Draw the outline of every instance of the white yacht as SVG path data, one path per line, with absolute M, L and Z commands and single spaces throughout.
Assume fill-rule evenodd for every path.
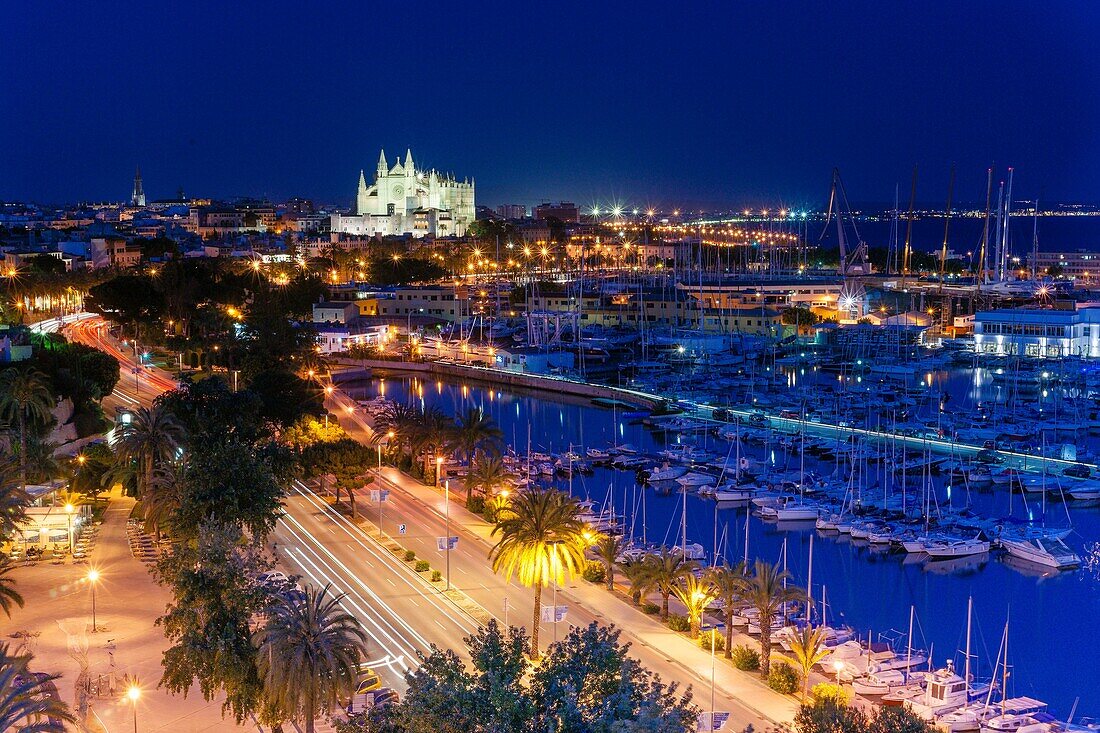
M 990 542 L 975 538 L 973 539 L 956 539 L 934 540 L 925 543 L 924 550 L 933 560 L 963 557 L 985 553 L 990 550 Z
M 1008 539 L 1000 539 L 1001 546 L 1012 556 L 1038 564 L 1058 569 L 1068 569 L 1080 566 L 1082 562 L 1080 556 L 1075 553 L 1060 539 L 1053 537 L 1036 537 L 1032 538 Z
M 933 720 L 936 716 L 961 707 L 969 702 L 969 693 L 967 681 L 955 672 L 953 663 L 949 662 L 947 667 L 939 669 L 925 677 L 923 694 L 916 698 L 905 702 L 911 711 L 925 720 Z

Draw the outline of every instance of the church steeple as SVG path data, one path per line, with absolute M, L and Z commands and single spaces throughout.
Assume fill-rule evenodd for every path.
M 368 191 L 365 179 L 365 173 L 361 169 L 356 198 L 356 214 L 362 215 L 362 214 L 366 213 L 366 203 Z
M 377 172 L 380 176 L 384 176 L 389 169 L 386 158 L 384 153 L 384 149 L 380 150 L 380 155 L 377 166 Z
M 415 169 L 411 153 L 411 149 L 407 149 L 406 157 L 405 161 L 404 166 L 406 173 L 411 173 L 415 171 Z
M 131 201 L 131 205 L 137 207 L 144 207 L 146 204 L 146 198 L 143 189 L 142 177 L 140 171 L 140 166 L 137 165 L 134 180 Z

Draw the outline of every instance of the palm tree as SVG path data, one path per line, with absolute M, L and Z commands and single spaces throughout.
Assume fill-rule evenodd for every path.
M 685 559 L 683 553 L 662 548 L 660 554 L 649 554 L 644 561 L 646 571 L 644 575 L 647 579 L 649 587 L 656 588 L 662 597 L 661 619 L 667 621 L 669 614 L 669 601 L 675 587 L 689 576 L 693 576 L 699 565 L 697 561 Z
M 31 501 L 31 497 L 25 490 L 16 484 L 3 482 L 0 486 L 0 542 L 10 539 L 14 534 L 17 528 L 26 521 L 26 510 Z
M 649 569 L 644 559 L 628 559 L 618 565 L 623 574 L 630 583 L 632 603 L 636 606 L 640 604 L 642 597 L 650 592 L 653 588 L 649 575 Z
M 578 518 L 579 504 L 574 497 L 555 489 L 524 491 L 515 497 L 492 531 L 492 535 L 501 535 L 500 539 L 490 552 L 494 572 L 504 574 L 509 581 L 514 573 L 525 586 L 534 587 L 534 608 L 531 637 L 532 659 L 539 659 L 539 628 L 541 616 L 541 598 L 543 587 L 552 582 L 559 584 L 581 572 L 586 562 L 585 524 Z
M 448 452 L 453 437 L 454 427 L 453 421 L 438 408 L 432 407 L 422 413 L 412 431 L 411 442 L 413 454 L 422 456 L 424 462 L 423 477 L 426 482 L 431 475 L 433 481 L 438 478 L 436 473 L 437 465 L 437 458 Z
M 624 542 L 621 535 L 609 534 L 599 534 L 594 545 L 597 558 L 604 566 L 607 591 L 614 591 L 614 578 L 615 566 L 624 549 Z
M 698 637 L 701 626 L 702 615 L 707 607 L 716 597 L 716 590 L 707 579 L 701 580 L 692 573 L 683 577 L 673 588 L 673 592 L 686 608 L 690 624 L 690 635 L 693 639 Z
M 57 694 L 55 682 L 58 676 L 31 673 L 29 669 L 31 657 L 27 655 L 11 655 L 8 644 L 2 643 L 0 647 L 0 731 L 20 731 L 24 733 L 62 733 L 66 730 L 65 723 L 76 723 L 75 719 Z
M 468 506 L 475 490 L 475 489 L 483 496 L 492 496 L 498 488 L 507 486 L 511 475 L 502 461 L 499 457 L 483 457 L 476 458 L 465 478 L 466 500 Z
M 123 426 L 117 448 L 119 459 L 136 461 L 138 469 L 139 494 L 143 496 L 149 489 L 154 470 L 162 462 L 175 459 L 185 437 L 185 431 L 182 425 L 164 405 L 158 403 L 149 408 L 141 407 L 134 414 L 131 422 Z
M 391 431 L 395 435 L 391 440 L 401 454 L 412 451 L 412 438 L 421 417 L 420 411 L 406 405 L 394 404 L 389 405 L 380 412 L 376 418 L 375 427 L 375 435 L 388 435 Z
M 10 618 L 14 606 L 21 608 L 24 606 L 24 600 L 20 593 L 14 589 L 15 582 L 9 575 L 14 568 L 10 559 L 6 556 L 0 555 L 0 608 Z
M 762 560 L 756 560 L 752 575 L 744 578 L 743 583 L 744 598 L 758 613 L 758 621 L 760 628 L 761 659 L 760 672 L 762 677 L 767 678 L 770 672 L 771 638 L 773 618 L 783 605 L 789 602 L 805 599 L 805 592 L 797 587 L 784 585 L 791 576 L 776 564 L 770 564 Z
M 306 588 L 304 600 L 289 600 L 282 597 L 271 607 L 266 624 L 258 633 L 258 667 L 266 689 L 281 709 L 298 720 L 303 720 L 306 733 L 313 733 L 315 718 L 330 711 L 354 692 L 358 668 L 366 652 L 366 635 L 357 619 L 340 608 L 345 595 L 330 593 L 330 585 L 326 585 L 319 590 L 312 586 Z
M 56 405 L 47 377 L 40 371 L 30 366 L 9 368 L 0 375 L 0 416 L 9 421 L 17 424 L 20 448 L 20 464 L 21 486 L 25 491 L 27 478 L 27 420 L 45 423 L 50 419 L 51 411 Z
M 151 528 L 158 537 L 164 529 L 170 525 L 173 516 L 180 507 L 186 490 L 187 482 L 187 464 L 182 461 L 174 461 L 154 470 L 149 486 L 142 499 L 142 503 L 146 527 Z
M 504 434 L 493 418 L 487 415 L 479 407 L 469 407 L 456 422 L 454 430 L 454 446 L 464 460 L 472 461 L 476 453 L 482 453 L 489 456 L 496 456 L 500 454 L 503 443 Z
M 824 629 L 820 627 L 815 628 L 807 626 L 801 630 L 799 635 L 792 639 L 790 652 L 796 665 L 803 675 L 803 699 L 805 700 L 808 694 L 810 673 L 814 667 L 831 653 L 825 646 L 826 635 Z
M 725 649 L 724 654 L 726 658 L 732 658 L 732 648 L 733 618 L 735 614 L 736 606 L 742 598 L 745 588 L 744 583 L 745 567 L 744 563 L 740 562 L 735 566 L 721 565 L 712 566 L 706 573 L 706 578 L 715 590 L 715 599 L 722 604 L 725 628 Z

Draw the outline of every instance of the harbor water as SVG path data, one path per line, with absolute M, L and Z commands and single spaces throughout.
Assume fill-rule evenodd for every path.
M 973 598 L 972 666 L 978 678 L 991 678 L 1004 623 L 1010 620 L 1009 695 L 1028 695 L 1049 702 L 1052 712 L 1066 717 L 1078 698 L 1077 717 L 1100 710 L 1100 635 L 1096 634 L 1100 598 L 1100 509 L 1065 505 L 1048 498 L 1046 520 L 1063 526 L 1071 515 L 1074 532 L 1067 541 L 1084 560 L 1080 569 L 1060 573 L 1011 563 L 994 554 L 936 562 L 910 555 L 880 551 L 846 536 L 816 534 L 813 543 L 813 598 L 829 624 L 852 626 L 863 639 L 894 638 L 903 650 L 911 606 L 915 608 L 914 649 L 930 650 L 937 667 L 952 659 L 962 668 L 968 598 Z M 693 440 L 719 455 L 730 451 L 733 443 L 703 434 L 689 438 L 655 431 L 584 399 L 544 392 L 499 390 L 484 384 L 428 381 L 415 377 L 395 376 L 358 383 L 347 391 L 358 400 L 382 396 L 399 403 L 438 408 L 453 416 L 475 405 L 499 423 L 507 442 L 520 456 L 531 450 L 554 453 L 627 444 L 651 455 L 680 440 Z M 783 527 L 748 515 L 745 508 L 718 508 L 714 501 L 692 494 L 646 488 L 633 471 L 597 468 L 590 474 L 549 481 L 620 515 L 627 533 L 638 541 L 674 545 L 681 541 L 685 504 L 687 541 L 702 544 L 713 559 L 715 548 L 732 563 L 747 557 L 784 563 L 797 583 L 806 584 L 813 522 Z M 775 472 L 804 469 L 825 476 L 837 471 L 834 464 L 768 445 L 745 445 L 741 452 Z M 1010 511 L 1008 491 L 977 493 L 938 481 L 935 501 L 941 506 L 969 504 L 979 515 L 1003 517 Z M 953 410 L 982 399 L 982 379 L 969 373 L 934 375 L 954 398 Z M 1031 496 L 1027 508 L 1018 495 L 1011 498 L 1013 515 L 1037 517 L 1042 509 Z

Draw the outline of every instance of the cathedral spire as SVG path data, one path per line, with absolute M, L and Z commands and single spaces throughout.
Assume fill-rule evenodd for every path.
M 415 170 L 410 147 L 407 151 L 404 166 L 406 172 L 414 172 Z
M 365 173 L 361 168 L 360 176 L 358 184 L 358 193 L 365 193 L 367 189 L 365 178 Z
M 136 166 L 131 202 L 132 206 L 143 207 L 146 205 L 146 198 L 143 189 L 143 184 L 140 170 L 140 166 Z
M 378 173 L 384 175 L 389 169 L 383 148 L 380 152 L 377 168 Z

